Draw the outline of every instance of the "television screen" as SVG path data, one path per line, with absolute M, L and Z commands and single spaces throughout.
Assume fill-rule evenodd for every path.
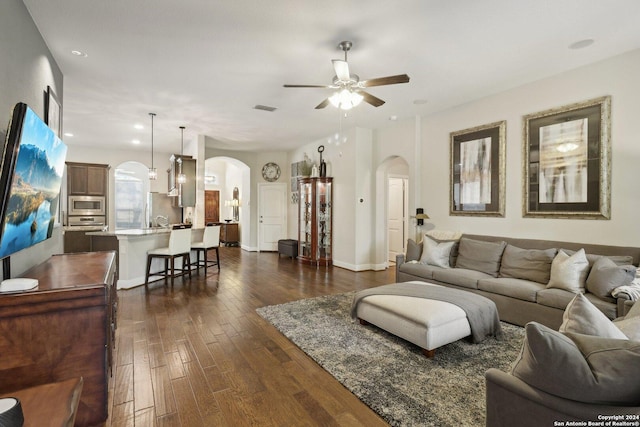
M 51 237 L 59 200 L 67 147 L 55 134 L 26 104 L 19 103 L 14 107 L 5 142 L 0 172 L 0 186 L 2 190 L 0 201 L 0 258 L 4 258 L 14 253 L 41 242 Z

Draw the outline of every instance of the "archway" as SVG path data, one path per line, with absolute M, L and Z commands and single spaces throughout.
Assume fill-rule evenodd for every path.
M 374 265 L 386 268 L 390 265 L 389 257 L 390 239 L 390 233 L 393 238 L 399 239 L 402 245 L 400 250 L 404 251 L 407 238 L 411 236 L 410 218 L 413 207 L 409 197 L 410 175 L 409 163 L 403 158 L 399 156 L 390 156 L 381 162 L 376 171 L 376 186 L 378 195 L 375 214 L 375 228 L 376 232 L 375 247 L 375 260 Z M 399 202 L 402 219 L 394 218 L 390 219 L 390 215 L 397 214 L 398 209 L 394 209 Z M 396 230 L 390 230 L 390 222 L 400 220 Z M 392 189 L 391 181 L 401 182 L 401 188 Z M 401 191 L 401 194 L 394 194 L 394 191 Z
M 250 167 L 242 161 L 231 157 L 223 156 L 218 156 L 205 159 L 204 182 L 204 187 L 205 191 L 219 191 L 220 220 L 223 221 L 227 220 L 234 221 L 234 211 L 236 209 L 240 234 L 240 244 L 246 246 L 250 239 L 251 226 L 250 215 L 250 210 L 247 201 L 250 200 Z M 230 203 L 234 198 L 234 190 L 237 190 L 237 203 Z

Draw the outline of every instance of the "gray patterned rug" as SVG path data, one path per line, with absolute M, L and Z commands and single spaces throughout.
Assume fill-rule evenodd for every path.
M 424 357 L 418 347 L 372 326 L 361 326 L 349 317 L 349 311 L 354 292 L 308 299 L 256 309 L 259 314 L 268 321 L 392 426 L 483 426 L 485 422 L 485 391 L 484 372 L 492 367 L 507 371 L 520 350 L 524 335 L 524 329 L 502 322 L 504 337 L 500 340 L 490 338 L 477 345 L 463 340 L 437 349 L 434 359 Z

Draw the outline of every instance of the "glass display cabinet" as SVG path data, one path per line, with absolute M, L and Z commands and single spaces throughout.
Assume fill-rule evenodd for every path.
M 328 266 L 332 264 L 332 177 L 323 177 L 321 178 L 300 178 L 298 182 L 299 196 L 299 226 L 298 239 L 299 243 L 298 258 L 301 262 L 317 265 Z

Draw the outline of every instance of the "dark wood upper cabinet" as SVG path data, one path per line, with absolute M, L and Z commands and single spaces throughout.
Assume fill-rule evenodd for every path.
M 85 195 L 106 196 L 108 192 L 108 177 L 109 165 L 97 164 L 75 163 L 67 162 L 67 189 L 69 195 Z

